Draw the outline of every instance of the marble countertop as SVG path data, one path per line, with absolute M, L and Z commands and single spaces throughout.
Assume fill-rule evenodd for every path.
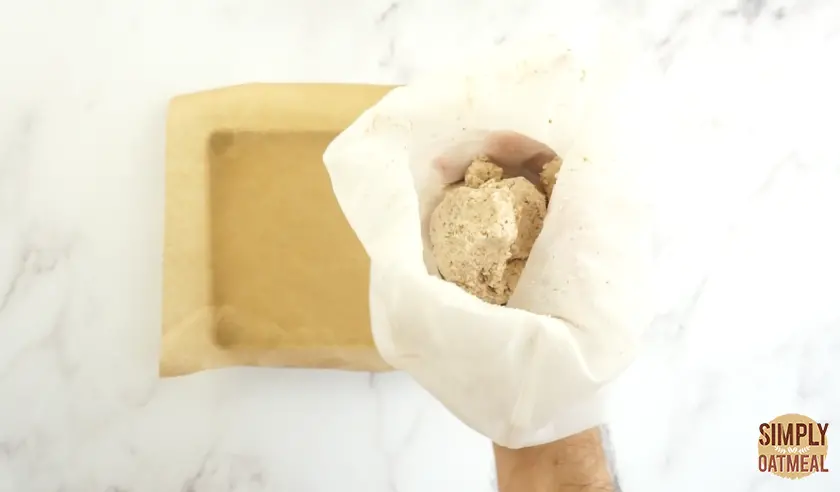
M 252 491 L 492 491 L 496 488 L 491 444 L 458 422 L 403 374 L 349 374 L 326 371 L 234 369 L 163 381 L 156 377 L 160 314 L 163 183 L 163 127 L 167 100 L 175 94 L 250 81 L 408 82 L 419 72 L 510 37 L 551 29 L 569 11 L 557 1 L 328 0 L 180 1 L 0 0 L 0 492 Z M 794 482 L 756 472 L 757 424 L 784 413 L 803 413 L 819 421 L 840 422 L 840 187 L 840 151 L 836 145 L 839 76 L 831 65 L 840 51 L 840 6 L 829 0 L 599 1 L 596 7 L 625 18 L 659 62 L 684 129 L 685 151 L 661 177 L 661 199 L 666 203 L 659 251 L 660 313 L 648 336 L 645 351 L 612 394 L 605 435 L 619 485 L 624 492 L 838 490 L 840 470 Z

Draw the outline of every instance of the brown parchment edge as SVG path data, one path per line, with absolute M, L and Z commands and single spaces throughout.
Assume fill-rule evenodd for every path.
M 250 83 L 177 96 L 170 101 L 167 114 L 166 143 L 163 290 L 159 373 L 163 377 L 177 376 L 208 369 L 247 365 L 312 367 L 305 352 L 292 350 L 277 351 L 241 350 L 232 351 L 219 348 L 211 336 L 216 314 L 212 296 L 212 283 L 209 202 L 209 169 L 206 164 L 208 146 L 214 134 L 225 132 L 342 132 L 363 112 L 391 90 L 394 86 L 363 84 L 300 84 Z M 392 369 L 383 361 L 353 362 L 352 347 L 348 347 L 349 361 L 340 368 L 349 370 L 386 371 Z M 191 340 L 191 351 L 179 350 L 185 339 Z M 181 219 L 184 215 L 194 218 L 187 224 Z M 301 101 L 317 101 L 319 104 L 301 104 Z M 361 101 L 370 102 L 366 107 L 358 106 Z M 328 362 L 329 353 L 319 357 Z M 204 172 L 194 172 L 199 166 Z

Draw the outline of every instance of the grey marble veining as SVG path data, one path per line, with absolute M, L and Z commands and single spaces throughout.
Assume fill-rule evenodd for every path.
M 490 444 L 459 423 L 407 378 L 312 371 L 230 370 L 159 382 L 155 376 L 158 342 L 163 181 L 163 124 L 167 100 L 174 94 L 247 81 L 331 81 L 400 83 L 490 44 L 552 28 L 576 13 L 570 2 L 497 0 L 231 1 L 64 2 L 0 0 L 0 469 L 0 491 L 63 491 L 450 490 L 489 491 L 495 489 Z M 661 170 L 654 187 L 662 209 L 659 247 L 659 314 L 647 337 L 643 355 L 614 388 L 605 433 L 623 492 L 835 490 L 840 486 L 840 471 L 792 482 L 756 472 L 756 425 L 779 414 L 798 412 L 829 423 L 840 421 L 840 190 L 839 111 L 840 5 L 829 0 L 604 1 L 591 8 L 626 21 L 659 64 L 673 112 L 673 167 Z

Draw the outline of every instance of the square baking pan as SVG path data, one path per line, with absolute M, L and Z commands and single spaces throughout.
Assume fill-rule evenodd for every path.
M 368 313 L 369 258 L 346 220 L 334 196 L 321 156 L 329 142 L 392 88 L 385 86 L 337 84 L 248 84 L 175 97 L 170 104 L 167 123 L 161 376 L 175 376 L 207 369 L 238 365 L 334 368 L 369 371 L 389 370 L 374 347 Z

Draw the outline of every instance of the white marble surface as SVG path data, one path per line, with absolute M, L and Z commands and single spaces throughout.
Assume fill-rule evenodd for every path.
M 492 491 L 495 487 L 490 443 L 466 429 L 401 374 L 377 376 L 310 371 L 228 370 L 161 382 L 155 377 L 159 319 L 164 115 L 167 99 L 177 93 L 248 81 L 331 81 L 406 82 L 423 70 L 513 36 L 552 29 L 570 14 L 562 1 L 324 0 L 101 1 L 0 0 L 0 491 L 321 491 Z M 756 473 L 757 424 L 782 413 L 800 412 L 821 421 L 840 422 L 840 160 L 836 62 L 840 48 L 840 6 L 831 1 L 612 1 L 600 2 L 603 12 L 622 16 L 659 61 L 669 89 L 679 150 L 657 181 L 662 207 L 660 316 L 651 329 L 644 354 L 617 387 L 610 406 L 609 439 L 619 483 L 624 492 L 837 490 L 840 470 L 796 483 Z

